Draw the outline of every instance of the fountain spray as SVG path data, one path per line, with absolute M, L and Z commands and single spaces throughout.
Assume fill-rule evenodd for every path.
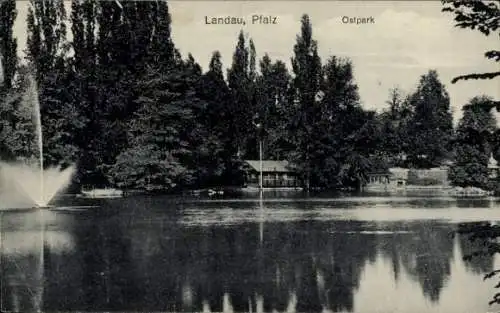
M 42 125 L 41 121 L 40 104 L 38 97 L 38 93 L 35 80 L 31 75 L 29 81 L 29 95 L 33 104 L 34 120 L 36 131 L 37 143 L 38 147 L 39 165 L 39 178 L 40 196 L 37 204 L 40 206 L 44 205 L 46 200 L 44 197 L 45 192 L 44 189 L 44 165 L 43 142 Z
M 11 191 L 0 193 L 0 208 L 4 208 L 7 201 L 7 208 L 17 205 L 25 206 L 22 199 L 28 199 L 31 204 L 40 208 L 46 207 L 51 200 L 55 197 L 57 193 L 68 186 L 75 171 L 75 165 L 70 166 L 63 170 L 60 166 L 45 168 L 44 157 L 42 125 L 39 99 L 36 80 L 34 76 L 27 77 L 27 88 L 24 97 L 23 105 L 30 109 L 34 128 L 34 134 L 37 142 L 34 146 L 34 157 L 38 160 L 28 164 L 20 160 L 12 162 L 0 161 L 1 178 L 4 182 L 4 186 L 10 186 Z

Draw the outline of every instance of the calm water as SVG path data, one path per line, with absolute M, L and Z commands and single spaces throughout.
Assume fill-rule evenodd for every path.
M 1 259 L 1 303 L 3 311 L 126 311 L 299 312 L 418 313 L 426 312 L 455 313 L 480 313 L 499 311 L 500 307 L 490 307 L 488 302 L 494 293 L 495 280 L 482 281 L 484 274 L 500 265 L 499 259 L 490 257 L 464 262 L 461 258 L 481 247 L 480 243 L 471 243 L 464 237 L 451 237 L 459 222 L 500 221 L 500 203 L 490 200 L 460 200 L 436 198 L 359 197 L 309 200 L 293 199 L 200 201 L 185 201 L 141 197 L 124 199 L 86 202 L 70 200 L 60 201 L 57 209 L 48 211 L 0 211 Z

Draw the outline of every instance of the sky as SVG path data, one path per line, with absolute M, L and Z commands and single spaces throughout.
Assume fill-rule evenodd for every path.
M 500 50 L 500 43 L 495 35 L 487 37 L 476 31 L 453 27 L 453 14 L 441 12 L 441 1 L 237 1 L 194 1 L 168 1 L 172 18 L 172 36 L 175 44 L 185 58 L 189 52 L 206 71 L 212 54 L 216 49 L 221 53 L 224 66 L 230 67 L 238 35 L 241 30 L 254 41 L 259 59 L 266 53 L 274 60 L 279 59 L 289 65 L 297 35 L 300 31 L 300 19 L 303 14 L 309 14 L 313 28 L 313 36 L 317 41 L 320 56 L 324 62 L 331 56 L 348 57 L 353 61 L 354 73 L 363 106 L 367 109 L 381 110 L 386 108 L 390 88 L 397 87 L 408 93 L 415 89 L 421 76 L 433 68 L 437 71 L 449 94 L 455 121 L 461 116 L 461 108 L 473 96 L 485 94 L 500 100 L 500 80 L 461 81 L 451 85 L 453 77 L 464 74 L 499 70 L 498 64 L 483 57 L 484 52 L 495 49 Z M 26 27 L 25 18 L 29 1 L 19 1 L 18 6 L 18 16 L 15 26 L 15 34 L 18 38 L 20 49 L 24 49 L 26 38 Z M 244 17 L 247 25 L 206 25 L 206 17 Z M 277 17 L 277 25 L 251 24 L 253 14 Z M 358 25 L 342 23 L 343 17 L 373 17 L 374 23 Z

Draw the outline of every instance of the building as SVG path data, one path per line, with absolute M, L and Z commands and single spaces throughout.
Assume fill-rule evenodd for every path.
M 421 186 L 449 186 L 449 166 L 442 166 L 440 167 L 436 167 L 428 169 L 410 169 L 409 174 L 407 181 L 408 185 Z
M 391 187 L 393 188 L 400 189 L 404 189 L 408 183 L 408 179 L 410 170 L 405 168 L 395 167 L 389 169 Z
M 300 186 L 300 182 L 297 174 L 287 161 L 262 160 L 262 165 L 263 187 L 266 188 L 296 188 Z M 260 160 L 244 160 L 243 170 L 245 174 L 245 185 L 248 187 L 259 187 L 260 173 Z
M 427 169 L 391 168 L 386 172 L 369 173 L 368 180 L 365 186 L 364 190 L 383 191 L 408 189 L 406 190 L 417 189 L 440 189 L 449 187 L 448 171 L 449 171 L 448 165 Z M 496 175 L 498 175 L 498 165 L 497 170 Z
M 378 172 L 371 172 L 367 174 L 367 180 L 365 185 L 362 189 L 373 191 L 383 191 L 387 190 L 390 183 L 390 172 L 386 171 L 382 171 Z
M 363 189 L 369 191 L 384 191 L 393 190 L 404 189 L 407 183 L 408 171 L 407 169 L 397 168 L 392 168 L 387 171 L 381 171 L 368 173 L 367 177 L 367 181 Z

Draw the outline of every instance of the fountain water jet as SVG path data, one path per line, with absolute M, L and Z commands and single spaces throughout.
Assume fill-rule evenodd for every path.
M 40 180 L 40 197 L 38 205 L 44 204 L 45 200 L 44 197 L 44 169 L 43 146 L 43 139 L 41 118 L 40 105 L 38 97 L 38 93 L 36 89 L 35 83 L 31 79 L 29 87 L 28 95 L 32 95 L 34 108 L 33 107 L 35 117 L 34 120 L 35 120 L 36 134 L 38 146 L 39 158 Z
M 24 105 L 29 105 L 32 110 L 37 144 L 37 162 L 34 164 L 29 164 L 25 162 L 8 163 L 4 162 L 0 162 L 0 167 L 4 181 L 8 183 L 14 182 L 17 188 L 16 191 L 25 195 L 38 207 L 46 207 L 57 193 L 68 186 L 74 173 L 75 167 L 71 166 L 63 170 L 60 167 L 44 168 L 43 139 L 40 106 L 38 95 L 38 91 L 34 79 L 30 76 L 29 85 L 24 100 Z

